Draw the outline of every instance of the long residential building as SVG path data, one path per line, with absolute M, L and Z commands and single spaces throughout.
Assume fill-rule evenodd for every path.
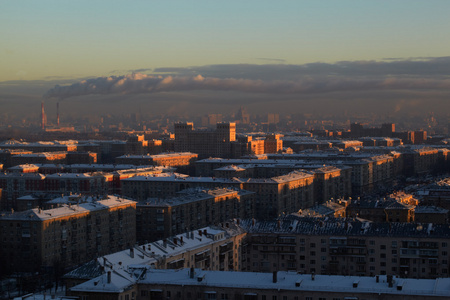
M 99 257 L 83 265 L 64 275 L 67 289 L 113 270 L 122 274 L 130 276 L 126 272 L 136 265 L 145 266 L 145 268 L 160 269 L 176 269 L 193 267 L 208 270 L 228 271 L 235 270 L 240 270 L 241 266 L 240 256 L 241 258 L 241 244 L 245 243 L 243 239 L 246 233 L 232 223 L 224 222 L 221 227 L 204 227 L 197 230 L 191 231 L 153 242 L 133 246 L 128 249 Z
M 13 213 L 5 213 L 0 216 L 0 240 L 2 244 L 0 248 L 1 271 L 5 273 L 16 272 L 59 271 L 84 263 L 93 258 L 127 248 L 135 244 L 136 220 L 136 202 L 113 196 L 108 196 L 104 198 L 81 198 L 79 204 L 73 205 L 67 205 L 47 210 L 35 209 Z
M 232 179 L 208 177 L 190 177 L 186 175 L 164 173 L 145 177 L 141 176 L 125 179 L 122 182 L 123 195 L 138 201 L 145 201 L 149 198 L 167 198 L 175 196 L 177 192 L 189 188 L 199 187 L 202 188 L 231 187 L 251 191 L 256 193 L 255 199 L 255 217 L 264 219 L 276 217 L 281 214 L 286 214 L 297 211 L 300 209 L 310 207 L 314 204 L 314 175 L 302 172 L 293 172 L 286 175 L 269 178 L 232 178 Z
M 255 216 L 255 193 L 243 190 L 237 190 L 229 188 L 201 189 L 199 188 L 191 188 L 179 192 L 177 197 L 166 199 L 161 199 L 155 198 L 144 201 L 138 202 L 137 207 L 137 241 L 141 243 L 145 241 L 152 241 L 165 238 L 191 230 L 198 229 L 213 224 L 218 224 L 233 218 L 251 218 Z
M 450 271 L 450 242 L 448 238 L 450 234 L 449 225 L 439 224 L 387 223 L 372 223 L 329 218 L 311 218 L 290 216 L 276 221 L 261 222 L 249 220 L 241 221 L 240 226 L 247 232 L 246 243 L 247 247 L 246 256 L 242 256 L 242 261 L 246 263 L 242 270 L 257 272 L 270 272 L 279 270 L 332 275 L 370 276 L 381 275 L 392 275 L 411 278 L 428 278 L 449 277 Z
M 130 299 L 142 300 L 147 299 L 205 299 L 278 300 L 355 300 L 360 299 L 373 300 L 410 299 L 415 300 L 448 299 L 450 295 L 449 289 L 450 279 L 446 278 L 419 280 L 415 279 L 395 278 L 391 276 L 362 277 L 354 276 L 336 276 L 309 274 L 298 274 L 294 272 L 257 273 L 253 272 L 230 272 L 208 271 L 199 269 L 159 270 L 148 269 L 144 266 L 135 266 L 126 272 L 121 272 L 113 270 L 84 283 L 69 289 L 68 295 L 90 300 L 111 299 L 111 300 Z

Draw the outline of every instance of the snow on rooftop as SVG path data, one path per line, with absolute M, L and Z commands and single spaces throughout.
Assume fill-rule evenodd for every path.
M 348 292 L 350 289 L 356 293 L 379 294 L 416 295 L 431 295 L 450 296 L 450 278 L 426 279 L 408 279 L 393 278 L 393 287 L 389 287 L 386 275 L 380 275 L 378 283 L 375 277 L 341 276 L 333 275 L 320 275 L 298 274 L 295 272 L 277 272 L 277 279 L 274 283 L 272 273 L 243 272 L 217 271 L 208 271 L 195 269 L 193 278 L 191 278 L 189 269 L 171 270 L 155 270 L 153 269 L 146 272 L 146 276 L 137 281 L 138 284 L 163 285 L 176 285 L 201 286 L 213 288 L 218 287 L 269 290 L 311 291 L 338 292 Z M 198 280 L 199 276 L 203 280 Z M 396 287 L 401 286 L 401 289 Z M 76 290 L 83 290 L 79 288 Z
M 86 197 L 82 198 L 87 202 L 81 202 L 76 205 L 65 205 L 52 209 L 44 210 L 37 208 L 25 211 L 18 212 L 1 216 L 2 219 L 19 220 L 27 219 L 28 220 L 47 220 L 73 215 L 119 206 L 132 204 L 137 202 L 122 198 L 116 196 L 108 195 L 106 199 L 98 200 L 94 198 L 90 197 Z M 71 197 L 66 195 L 67 199 L 67 203 L 71 202 L 68 197 Z M 58 202 L 58 198 L 53 200 Z

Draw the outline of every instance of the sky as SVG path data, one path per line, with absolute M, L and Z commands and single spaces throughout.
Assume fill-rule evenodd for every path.
M 413 91 L 413 98 L 434 97 L 435 101 L 448 97 L 450 82 L 450 41 L 448 37 L 450 0 L 350 1 L 346 0 L 300 1 L 184 1 L 98 1 L 93 0 L 61 1 L 33 0 L 9 1 L 0 1 L 0 103 L 15 103 L 24 99 L 40 101 L 44 98 L 60 99 L 98 95 L 97 99 L 111 95 L 137 95 L 174 92 L 173 97 L 194 98 L 197 91 L 228 92 L 243 94 L 261 95 L 268 103 L 270 98 L 300 96 L 327 93 L 326 98 L 334 98 L 328 93 L 344 93 L 356 99 L 366 98 L 361 93 L 390 91 L 389 97 L 398 102 L 407 101 Z
M 0 34 L 2 41 L 0 48 L 0 81 L 66 78 L 77 78 L 115 74 L 125 74 L 132 70 L 166 67 L 182 67 L 218 64 L 258 64 L 277 63 L 300 64 L 316 62 L 328 62 L 366 60 L 380 60 L 386 58 L 433 57 L 448 56 L 450 48 L 450 41 L 448 37 L 450 2 L 446 0 L 416 1 L 345 1 L 144 1 L 25 1 L 5 1 L 0 1 Z

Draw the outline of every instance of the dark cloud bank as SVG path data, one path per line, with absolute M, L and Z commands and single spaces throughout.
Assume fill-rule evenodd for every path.
M 67 86 L 56 86 L 45 94 L 45 98 L 65 98 L 95 94 L 105 95 L 110 94 L 137 94 L 202 90 L 217 91 L 226 91 L 282 95 L 287 94 L 297 94 L 324 93 L 345 91 L 392 90 L 441 90 L 448 91 L 450 87 L 450 57 L 422 60 L 385 61 L 381 62 L 370 61 L 340 62 L 334 64 L 316 63 L 301 65 L 286 65 L 282 64 L 270 65 L 215 65 L 187 68 L 160 68 L 153 71 L 158 74 L 149 75 L 140 73 L 134 73 L 129 75 L 102 77 L 84 80 Z
M 335 63 L 314 63 L 301 65 L 275 64 L 254 65 L 250 64 L 214 65 L 184 68 L 170 68 L 142 69 L 127 75 L 84 79 L 70 84 L 66 81 L 47 90 L 44 96 L 47 102 L 66 100 L 64 105 L 74 113 L 87 113 L 85 108 L 88 104 L 91 113 L 101 113 L 107 109 L 116 112 L 127 112 L 144 110 L 156 113 L 190 114 L 211 113 L 235 111 L 237 106 L 244 105 L 257 114 L 270 111 L 282 113 L 323 112 L 327 113 L 358 112 L 364 113 L 370 111 L 383 114 L 395 113 L 408 111 L 420 113 L 431 111 L 443 113 L 450 110 L 450 57 L 435 58 L 387 59 L 381 61 L 346 61 Z

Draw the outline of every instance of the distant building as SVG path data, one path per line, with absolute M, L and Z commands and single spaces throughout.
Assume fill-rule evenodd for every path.
M 418 223 L 426 224 L 430 223 L 437 224 L 448 224 L 448 218 L 449 210 L 447 209 L 442 208 L 433 206 L 416 206 L 415 209 L 415 222 Z
M 379 200 L 351 200 L 351 203 L 347 207 L 347 216 L 352 217 L 357 217 L 375 222 L 414 222 L 414 206 L 392 199 L 381 199 Z
M 192 122 L 187 122 L 183 123 L 174 123 L 175 139 L 175 152 L 188 152 L 197 153 L 201 157 L 213 156 L 220 157 L 231 157 L 231 143 L 236 140 L 236 123 L 217 123 L 216 130 L 194 130 L 194 126 Z
M 175 167 L 187 167 L 194 163 L 198 159 L 198 154 L 187 152 L 181 152 L 177 153 L 165 153 L 154 155 L 127 155 L 121 156 L 116 158 L 116 163 L 119 164 L 146 165 L 160 166 Z

